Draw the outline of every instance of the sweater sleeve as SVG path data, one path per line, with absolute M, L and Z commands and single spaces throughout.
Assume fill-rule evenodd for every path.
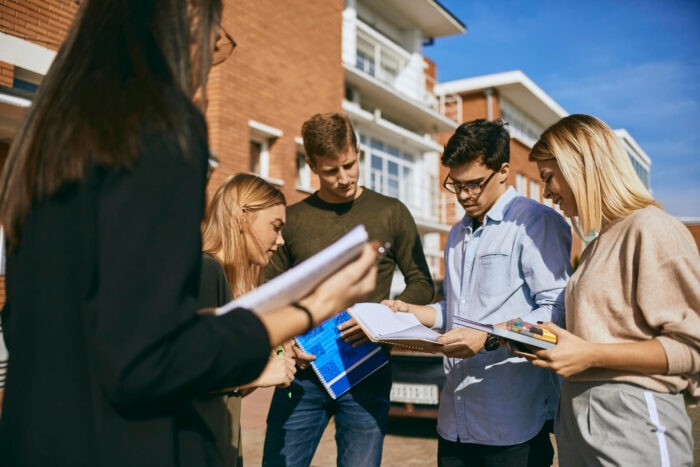
M 398 266 L 404 277 L 406 287 L 396 298 L 405 302 L 422 305 L 430 303 L 434 295 L 434 288 L 428 265 L 427 264 L 418 232 L 414 219 L 404 204 L 399 202 L 394 210 L 396 219 L 394 240 L 392 245 Z
M 236 310 L 221 317 L 196 315 L 200 274 L 201 244 L 199 228 L 204 206 L 205 160 L 206 143 L 202 142 L 199 153 L 184 157 L 174 135 L 162 134 L 143 139 L 141 156 L 130 170 L 109 172 L 102 184 L 99 198 L 97 251 L 96 292 L 90 304 L 93 318 L 91 328 L 101 384 L 112 401 L 120 405 L 138 404 L 246 383 L 257 377 L 265 365 L 269 351 L 269 338 L 260 320 L 250 311 Z
M 648 325 L 659 333 L 657 338 L 663 347 L 668 360 L 668 374 L 691 374 L 700 372 L 700 261 L 696 252 L 692 252 L 688 245 L 674 244 L 668 240 L 674 236 L 665 234 L 666 244 L 664 248 L 667 254 L 666 259 L 657 263 L 655 255 L 641 254 L 639 258 L 639 272 L 636 292 L 638 305 Z M 686 241 L 693 242 L 689 235 Z

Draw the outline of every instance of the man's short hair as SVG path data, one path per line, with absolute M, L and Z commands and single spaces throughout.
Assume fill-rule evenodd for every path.
M 443 165 L 452 168 L 477 160 L 481 157 L 484 164 L 492 170 L 499 170 L 503 163 L 509 162 L 510 157 L 509 134 L 503 121 L 491 121 L 479 119 L 461 124 L 450 138 L 445 146 L 441 160 Z
M 334 157 L 344 152 L 349 148 L 357 148 L 357 138 L 350 120 L 345 114 L 339 113 L 326 113 L 324 114 L 316 114 L 303 123 L 301 130 L 306 156 L 309 160 L 313 161 L 315 157 Z

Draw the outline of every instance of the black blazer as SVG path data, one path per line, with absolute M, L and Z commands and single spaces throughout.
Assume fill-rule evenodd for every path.
M 200 222 L 204 211 L 207 156 L 206 127 L 200 115 L 192 115 L 189 135 L 144 128 L 140 140 L 140 157 L 131 169 L 118 171 L 93 166 L 79 183 L 70 184 L 48 199 L 36 203 L 22 228 L 20 245 L 7 258 L 7 303 L 2 316 L 9 357 L 6 391 L 0 426 L 0 466 L 156 466 L 193 465 L 190 459 L 208 458 L 214 439 L 192 406 L 191 397 L 217 388 L 240 385 L 257 377 L 266 363 L 270 349 L 268 336 L 261 322 L 249 311 L 237 310 L 222 317 L 196 315 L 201 259 Z M 195 141 L 196 153 L 184 155 L 178 144 L 178 136 Z

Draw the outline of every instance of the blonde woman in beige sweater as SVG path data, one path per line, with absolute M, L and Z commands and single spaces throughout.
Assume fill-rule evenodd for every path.
M 657 465 L 666 466 L 691 465 L 693 461 L 693 440 L 682 393 L 697 397 L 700 365 L 700 261 L 697 248 L 688 230 L 675 218 L 665 213 L 638 178 L 623 147 L 612 130 L 602 121 L 586 115 L 572 115 L 564 118 L 546 130 L 531 151 L 530 159 L 536 162 L 545 187 L 544 193 L 572 219 L 579 234 L 600 233 L 583 251 L 580 264 L 566 288 L 566 331 L 551 323 L 544 324 L 558 336 L 558 345 L 552 350 L 537 352 L 533 364 L 553 371 L 564 378 L 561 394 L 560 411 L 556 426 L 560 465 Z

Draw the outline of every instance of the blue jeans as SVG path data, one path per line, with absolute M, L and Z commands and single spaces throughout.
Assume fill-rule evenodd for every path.
M 262 466 L 274 466 L 305 467 L 309 466 L 324 431 L 331 417 L 335 416 L 337 453 L 337 465 L 351 467 L 380 466 L 389 410 L 389 395 L 391 384 L 391 370 L 387 365 L 335 400 L 330 397 L 311 370 L 299 371 L 291 387 L 292 398 L 287 389 L 276 389 L 268 414 Z

